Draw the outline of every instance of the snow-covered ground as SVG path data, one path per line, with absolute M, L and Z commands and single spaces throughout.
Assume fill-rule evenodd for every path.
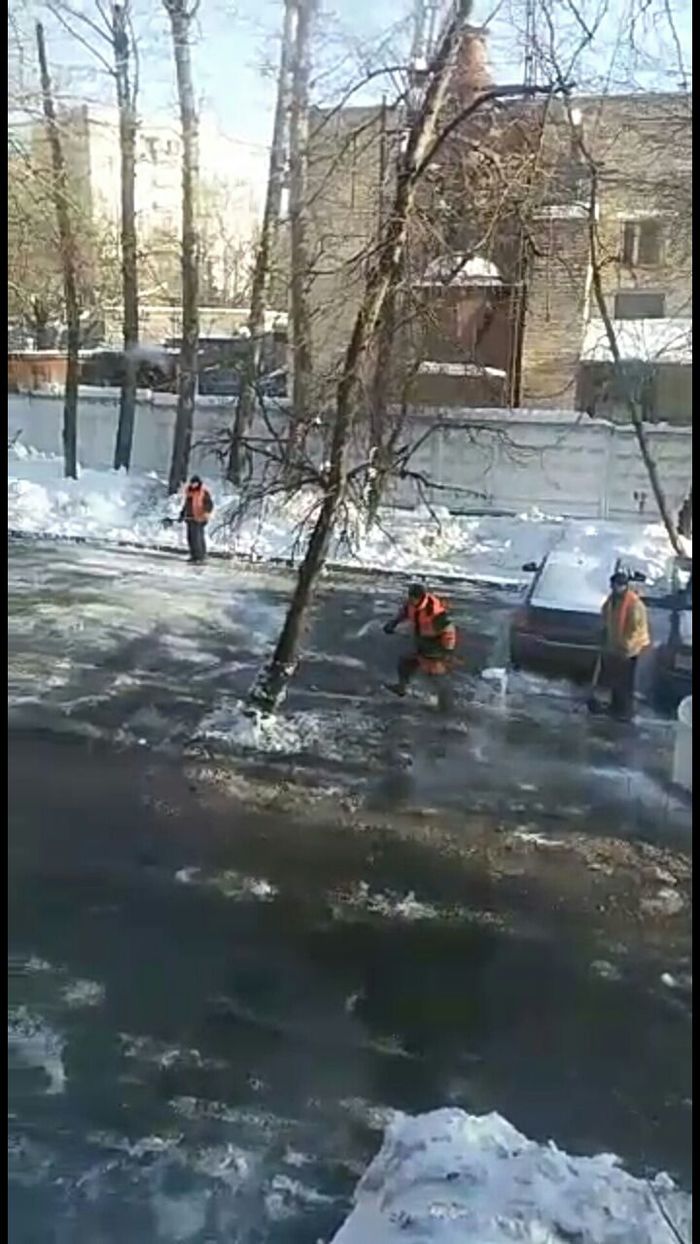
M 525 562 L 538 561 L 556 545 L 601 566 L 601 593 L 606 587 L 608 571 L 618 556 L 653 580 L 663 574 L 671 552 L 666 535 L 660 523 L 611 523 L 598 520 L 567 520 L 532 510 L 516 516 L 455 516 L 446 511 L 385 509 L 372 532 L 365 531 L 357 515 L 349 540 L 337 540 L 331 552 L 332 563 L 406 574 L 469 578 L 497 584 L 520 584 L 528 579 L 522 568 Z M 63 479 L 61 460 L 16 444 L 10 448 L 8 466 L 8 525 L 13 532 L 28 535 L 91 539 L 103 542 L 184 548 L 183 528 L 163 522 L 177 515 L 179 500 L 168 499 L 164 481 L 155 475 L 137 476 L 86 468 L 77 481 Z M 209 532 L 212 549 L 257 561 L 299 558 L 305 531 L 315 512 L 316 498 L 309 490 L 285 503 L 269 502 L 234 526 L 231 521 L 236 496 L 230 488 L 212 485 L 217 507 Z
M 406 1244 L 465 1244 L 466 1240 L 481 1244 L 559 1244 L 575 1240 L 580 1244 L 670 1244 L 691 1239 L 691 1197 L 677 1190 L 669 1178 L 661 1174 L 652 1181 L 637 1179 L 622 1170 L 613 1156 L 601 1154 L 591 1158 L 574 1158 L 556 1148 L 531 1142 L 497 1113 L 476 1117 L 458 1109 L 443 1109 L 415 1117 L 397 1114 L 387 1128 L 383 1145 L 357 1187 L 354 1210 L 336 1236 L 333 1244 Z

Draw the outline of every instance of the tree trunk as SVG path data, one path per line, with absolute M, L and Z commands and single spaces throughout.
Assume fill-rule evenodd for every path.
M 370 273 L 345 357 L 337 392 L 327 476 L 321 508 L 298 573 L 296 587 L 270 663 L 260 673 L 249 693 L 249 702 L 260 709 L 273 710 L 281 701 L 299 660 L 299 651 L 309 607 L 317 579 L 323 567 L 336 520 L 345 492 L 347 450 L 353 423 L 355 394 L 365 357 L 375 335 L 387 297 L 391 296 L 399 280 L 403 262 L 408 224 L 426 155 L 434 139 L 437 119 L 444 103 L 454 67 L 454 52 L 470 7 L 467 1 L 453 17 L 434 60 L 431 76 L 423 101 L 412 123 L 397 182 L 393 205 L 382 233 L 377 260 Z
M 379 509 L 386 484 L 388 464 L 385 441 L 390 382 L 390 373 L 393 356 L 396 331 L 396 310 L 397 292 L 394 288 L 386 300 L 382 314 L 374 365 L 370 399 L 370 451 L 369 456 L 371 472 L 367 494 L 367 529 L 373 527 L 377 519 Z M 387 116 L 386 101 L 382 99 L 380 142 L 378 199 L 378 233 L 380 237 L 384 224 L 384 194 L 387 164 Z
M 296 0 L 297 19 L 292 61 L 289 133 L 290 186 L 291 316 L 293 356 L 293 383 L 292 404 L 287 447 L 287 466 L 291 467 L 304 439 L 304 432 L 311 414 L 313 376 L 311 346 L 311 328 L 308 292 L 310 273 L 307 212 L 308 182 L 308 124 L 311 34 L 316 0 Z
M 77 287 L 76 242 L 69 209 L 66 167 L 59 128 L 57 121 L 47 58 L 43 26 L 36 22 L 36 36 L 44 115 L 51 154 L 53 178 L 52 190 L 57 219 L 65 303 L 67 331 L 67 358 L 62 438 L 64 455 L 64 473 L 66 477 L 77 478 L 77 423 L 80 333 L 80 311 Z
M 294 0 L 285 0 L 284 20 L 273 132 L 269 161 L 265 204 L 252 281 L 250 308 L 248 324 L 249 338 L 231 437 L 227 468 L 227 480 L 237 485 L 242 481 L 242 441 L 251 423 L 256 401 L 256 385 L 259 374 L 264 331 L 266 303 L 271 263 L 281 212 L 284 174 L 291 47 L 295 11 Z
M 136 113 L 129 68 L 130 44 L 126 21 L 125 9 L 114 4 L 112 33 L 119 119 L 121 175 L 121 243 L 123 315 L 124 371 L 121 388 L 119 418 L 115 447 L 114 469 L 130 468 L 134 430 L 137 384 L 137 352 L 139 332 L 138 313 L 137 246 L 135 208 L 136 144 Z
M 369 483 L 367 506 L 367 529 L 375 524 L 387 480 L 390 462 L 387 456 L 387 420 L 391 370 L 396 332 L 396 308 L 397 290 L 393 287 L 385 300 L 377 336 L 377 347 L 370 403 L 370 428 L 372 472 Z
M 199 341 L 197 204 L 198 186 L 198 124 L 193 87 L 189 39 L 191 16 L 182 0 L 163 0 L 171 23 L 176 70 L 182 141 L 182 227 L 181 250 L 182 285 L 182 340 L 180 356 L 177 411 L 169 478 L 169 493 L 174 494 L 186 480 L 189 465 L 196 394 L 198 345 Z
M 682 554 L 678 533 L 673 523 L 658 472 L 657 466 L 648 442 L 642 415 L 626 381 L 615 329 L 608 309 L 602 280 L 599 247 L 597 215 L 598 211 L 598 170 L 586 149 L 581 148 L 587 161 L 590 175 L 590 195 L 588 215 L 589 252 L 591 267 L 591 282 L 595 303 L 604 327 L 615 371 L 621 382 L 626 404 L 657 506 L 673 550 L 678 555 Z

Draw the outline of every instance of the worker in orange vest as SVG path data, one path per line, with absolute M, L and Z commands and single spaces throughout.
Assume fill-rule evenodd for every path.
M 622 720 L 632 721 L 634 713 L 634 691 L 638 656 L 651 644 L 646 606 L 629 585 L 629 576 L 622 570 L 616 570 L 610 580 L 610 593 L 603 604 L 601 612 L 602 624 L 602 681 L 611 689 L 610 714 Z
M 206 558 L 206 526 L 214 507 L 211 494 L 198 475 L 192 475 L 186 488 L 184 502 L 179 517 L 180 521 L 186 521 L 187 537 L 191 563 L 202 563 Z
M 429 592 L 422 583 L 414 583 L 409 586 L 407 598 L 399 612 L 383 627 L 385 634 L 392 634 L 401 623 L 409 622 L 413 628 L 415 643 L 414 651 L 400 658 L 397 666 L 398 682 L 388 687 L 397 695 L 404 696 L 410 681 L 418 671 L 440 679 L 437 687 L 439 707 L 446 713 L 452 707 L 452 691 L 450 679 L 451 656 L 456 646 L 456 630 L 445 604 L 440 598 Z

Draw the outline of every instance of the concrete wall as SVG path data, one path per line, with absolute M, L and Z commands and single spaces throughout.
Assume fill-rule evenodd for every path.
M 411 469 L 443 487 L 427 491 L 433 503 L 456 510 L 523 510 L 533 507 L 574 517 L 621 518 L 655 516 L 655 507 L 632 428 L 573 416 L 568 412 L 538 412 L 466 411 L 458 418 L 454 410 L 415 412 L 412 423 L 412 439 L 418 441 L 430 425 L 440 421 L 445 426 L 428 438 L 408 464 Z M 144 396 L 137 408 L 133 462 L 134 470 L 167 472 L 176 402 L 172 395 Z M 79 459 L 86 467 L 111 468 L 118 407 L 118 394 L 101 390 L 81 393 L 79 416 Z M 8 395 L 10 438 L 20 432 L 23 443 L 46 452 L 61 454 L 62 398 L 52 395 Z M 668 499 L 674 514 L 689 491 L 692 475 L 692 436 L 690 428 L 654 426 L 647 430 Z M 221 473 L 216 457 L 196 445 L 202 438 L 230 425 L 233 409 L 231 399 L 199 398 L 196 411 L 192 465 L 214 479 Z M 420 498 L 416 481 L 407 479 L 396 484 L 391 498 L 396 504 L 413 505 Z

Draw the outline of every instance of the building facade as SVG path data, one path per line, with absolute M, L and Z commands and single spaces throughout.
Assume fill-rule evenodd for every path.
M 395 354 L 394 396 L 407 394 L 417 404 L 581 409 L 598 416 L 625 417 L 625 394 L 632 390 L 647 419 L 686 422 L 691 419 L 691 182 L 692 100 L 685 94 L 583 96 L 568 103 L 512 100 L 481 110 L 458 130 L 425 175 L 400 294 L 403 324 Z M 333 378 L 362 298 L 365 277 L 393 191 L 398 152 L 406 126 L 405 114 L 381 107 L 346 109 L 315 121 L 310 148 L 312 187 L 310 216 L 317 262 L 311 286 L 316 368 Z M 489 84 L 483 31 L 469 31 L 445 120 Z M 594 293 L 591 254 L 591 160 L 599 173 L 594 213 L 600 280 L 622 358 L 625 381 L 621 389 Z

